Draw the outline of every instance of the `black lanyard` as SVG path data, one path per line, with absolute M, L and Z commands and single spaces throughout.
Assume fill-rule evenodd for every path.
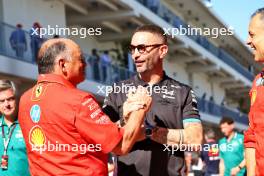
M 8 139 L 6 139 L 4 130 L 4 126 L 2 123 L 2 136 L 4 144 L 4 155 L 7 155 L 7 151 L 8 145 L 10 141 L 11 137 L 16 126 L 16 124 L 14 124 L 8 136 Z

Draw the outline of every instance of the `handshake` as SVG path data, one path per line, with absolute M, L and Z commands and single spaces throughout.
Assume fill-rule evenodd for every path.
M 124 102 L 123 107 L 123 117 L 125 122 L 127 121 L 131 112 L 136 111 L 142 109 L 146 112 L 149 111 L 150 107 L 151 107 L 152 99 L 149 93 L 146 88 L 140 86 L 133 92 L 134 91 L 129 91 L 127 95 L 127 100 Z

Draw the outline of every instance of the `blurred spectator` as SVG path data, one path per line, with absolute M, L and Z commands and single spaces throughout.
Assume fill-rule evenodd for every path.
M 195 176 L 201 176 L 205 175 L 203 173 L 203 163 L 197 152 L 193 152 L 192 160 L 191 164 L 191 168 L 193 169 L 191 169 L 194 175 Z
M 99 69 L 100 57 L 97 52 L 97 49 L 92 49 L 91 54 L 89 61 L 90 64 L 93 69 L 93 78 L 96 80 L 100 80 L 100 76 L 99 72 L 100 74 Z
M 217 143 L 215 139 L 215 132 L 211 129 L 209 129 L 209 130 L 205 132 L 205 144 L 203 145 L 203 149 L 201 153 L 201 158 L 204 163 L 205 169 L 205 176 L 210 176 L 214 175 L 219 174 L 219 164 L 220 160 L 219 155 L 219 148 Z
M 109 153 L 108 158 L 108 176 L 116 176 L 117 174 L 117 166 L 116 159 L 117 159 L 115 155 L 113 153 Z
M 214 97 L 211 95 L 209 99 L 210 102 L 214 103 Z
M 22 134 L 20 124 L 17 119 L 17 109 L 16 89 L 13 82 L 8 80 L 0 80 L 0 114 L 2 114 L 0 120 L 1 135 L 0 144 L 1 167 L 0 172 L 0 176 L 28 176 L 30 175 L 27 155 L 25 142 Z
M 103 74 L 103 80 L 104 82 L 107 81 L 108 73 L 109 72 L 108 69 L 112 61 L 111 57 L 109 55 L 109 51 L 106 50 L 101 56 L 100 61 L 101 59 L 101 63 Z
M 220 126 L 221 130 L 225 137 L 221 139 L 220 139 L 219 143 L 220 155 L 220 161 L 219 168 L 220 176 L 228 176 L 232 175 L 240 176 L 244 176 L 246 172 L 245 168 L 244 149 L 244 135 L 241 134 L 234 131 L 234 123 L 233 119 L 229 118 L 223 118 L 220 122 Z
M 192 169 L 191 165 L 192 163 L 192 153 L 190 152 L 185 152 L 185 159 L 187 170 L 186 172 L 188 173 L 185 175 L 189 176 L 193 176 L 194 175 Z
M 10 44 L 12 48 L 16 53 L 16 56 L 20 58 L 23 58 L 24 54 L 24 53 L 27 49 L 27 43 L 25 33 L 22 28 L 22 25 L 21 24 L 17 24 L 16 26 L 16 30 L 12 32 L 10 38 L 9 37 Z
M 40 34 L 39 34 L 41 26 L 40 25 L 38 22 L 35 22 L 30 30 L 30 36 L 31 40 L 30 44 L 32 53 L 32 61 L 35 62 L 36 62 L 36 57 L 37 59 L 38 52 L 44 39 L 40 38 Z
M 206 95 L 206 92 L 204 92 L 201 98 L 201 109 L 202 111 L 206 111 L 207 112 L 208 111 L 208 107 L 206 107 L 207 105 L 206 101 L 205 101 L 207 93 Z
M 209 99 L 209 111 L 210 113 L 214 113 L 214 104 L 215 100 L 214 102 L 214 97 L 211 95 Z
M 226 104 L 225 96 L 221 102 L 221 106 L 226 106 L 227 102 Z
M 206 95 L 207 95 L 205 91 L 202 96 L 202 99 L 205 100 L 206 99 Z

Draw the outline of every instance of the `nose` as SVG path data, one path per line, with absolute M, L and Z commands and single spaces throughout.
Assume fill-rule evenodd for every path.
M 139 49 L 135 48 L 134 53 L 133 52 L 132 57 L 135 59 L 133 60 L 137 60 L 140 56 L 141 55 L 138 50 Z
M 248 37 L 246 41 L 247 46 L 248 45 L 251 45 L 252 43 L 252 39 L 250 35 L 248 35 Z

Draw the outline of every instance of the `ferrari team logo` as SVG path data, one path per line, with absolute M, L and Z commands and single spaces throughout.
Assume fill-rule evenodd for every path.
M 35 148 L 39 148 L 43 147 L 46 142 L 46 137 L 41 127 L 37 125 L 33 127 L 32 127 L 29 134 L 29 142 L 31 145 L 33 149 L 33 147 Z
M 35 97 L 38 98 L 39 98 L 39 97 L 41 94 L 43 90 L 43 88 L 41 84 L 40 84 L 36 87 L 35 92 Z
M 255 90 L 254 89 L 251 93 L 251 107 L 253 105 L 256 99 L 257 95 L 257 91 Z
M 34 101 L 39 101 L 44 94 L 46 89 L 46 85 L 44 85 L 40 83 L 41 84 L 36 85 L 36 88 L 35 86 L 32 92 L 32 95 L 31 100 Z

